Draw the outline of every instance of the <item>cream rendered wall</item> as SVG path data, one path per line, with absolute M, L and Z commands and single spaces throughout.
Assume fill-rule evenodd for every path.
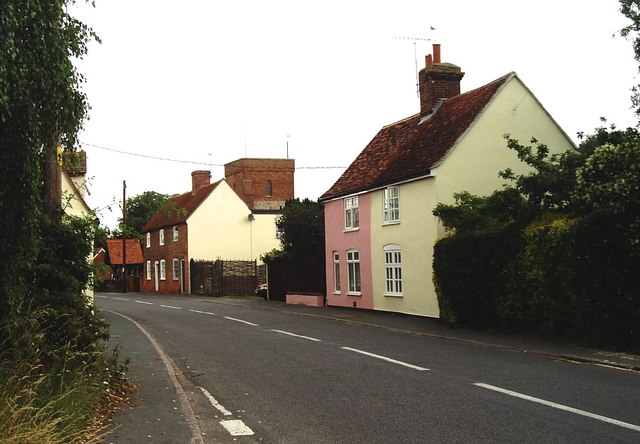
M 487 195 L 501 187 L 504 181 L 498 177 L 498 172 L 510 167 L 515 173 L 526 172 L 528 167 L 518 160 L 515 152 L 507 148 L 507 143 L 503 136 L 508 133 L 523 145 L 530 145 L 531 138 L 536 138 L 539 142 L 547 145 L 551 153 L 558 153 L 576 148 L 561 128 L 560 129 L 539 102 L 517 77 L 513 77 L 494 98 L 476 122 L 463 137 L 455 148 L 436 169 L 437 183 L 437 198 L 439 202 L 454 203 L 453 194 L 465 190 L 478 195 Z M 440 234 L 444 234 L 441 227 Z
M 83 196 L 79 189 L 74 182 L 64 170 L 61 171 L 61 182 L 62 200 L 61 204 L 65 214 L 78 217 L 84 217 L 90 214 L 91 211 L 84 200 Z M 92 302 L 94 297 L 94 291 L 92 287 L 87 287 L 84 291 L 85 294 Z M 92 262 L 93 258 L 93 251 L 88 256 L 87 261 Z
M 79 217 L 84 217 L 90 213 L 90 209 L 85 202 L 82 194 L 74 181 L 63 171 L 61 175 L 62 207 L 66 214 Z
M 261 254 L 280 246 L 275 231 L 275 215 L 265 214 L 256 214 L 253 221 L 249 220 L 250 209 L 223 180 L 191 215 L 187 220 L 188 232 L 188 247 L 189 259 L 197 259 L 209 260 L 219 258 L 226 259 L 249 260 L 258 259 Z
M 371 202 L 371 236 L 372 242 L 371 255 L 373 282 L 374 309 L 425 316 L 438 317 L 439 311 L 432 279 L 432 266 L 433 246 L 437 237 L 438 220 L 431 212 L 436 203 L 436 184 L 434 178 L 427 178 L 399 185 L 400 200 L 400 223 L 387 225 L 383 225 L 383 190 L 373 191 Z M 403 292 L 402 296 L 385 296 L 386 285 L 385 280 L 384 246 L 390 244 L 399 244 L 402 252 L 402 276 Z

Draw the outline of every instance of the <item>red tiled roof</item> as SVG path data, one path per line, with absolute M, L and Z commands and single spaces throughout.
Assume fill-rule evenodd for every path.
M 420 124 L 420 118 L 418 114 L 382 128 L 330 189 L 321 196 L 322 201 L 364 191 L 391 184 L 427 175 L 443 159 L 503 85 L 516 74 L 510 73 L 484 86 L 445 100 L 437 111 L 431 115 L 429 119 Z
M 149 232 L 161 228 L 180 224 L 185 222 L 188 218 L 218 185 L 222 181 L 218 181 L 209 185 L 204 186 L 198 189 L 195 193 L 191 191 L 183 194 L 171 197 L 167 203 L 146 223 L 141 232 Z
M 127 264 L 142 264 L 144 261 L 140 241 L 137 239 L 126 239 L 126 260 Z M 122 239 L 107 239 L 107 248 L 111 265 L 120 265 L 124 262 L 122 260 L 123 254 L 123 244 Z

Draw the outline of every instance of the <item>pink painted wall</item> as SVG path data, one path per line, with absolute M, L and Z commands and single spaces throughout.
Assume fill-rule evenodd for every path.
M 344 223 L 344 205 L 341 199 L 325 203 L 325 235 L 327 299 L 327 305 L 373 309 L 372 269 L 371 264 L 371 199 L 369 194 L 359 195 L 359 230 L 345 232 Z M 356 249 L 360 251 L 361 295 L 348 295 L 348 286 L 347 250 Z M 340 254 L 340 272 L 341 290 L 339 294 L 334 293 L 334 280 L 333 275 L 334 271 L 333 254 L 334 250 Z

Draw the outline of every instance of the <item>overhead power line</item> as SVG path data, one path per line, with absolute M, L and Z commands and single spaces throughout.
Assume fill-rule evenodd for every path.
M 132 152 L 119 149 L 102 146 L 80 141 L 82 145 L 98 149 L 112 152 L 120 154 L 156 160 L 188 164 L 212 166 L 216 166 L 220 167 L 225 166 L 222 164 L 215 164 L 210 162 L 196 161 L 180 159 L 176 159 L 145 154 Z M 296 166 L 295 169 L 347 169 L 343 166 Z

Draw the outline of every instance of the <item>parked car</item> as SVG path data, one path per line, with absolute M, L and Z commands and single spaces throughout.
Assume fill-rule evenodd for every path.
M 259 296 L 264 297 L 262 298 L 267 299 L 268 291 L 268 287 L 266 283 L 264 284 L 259 284 L 255 291 L 256 295 Z

